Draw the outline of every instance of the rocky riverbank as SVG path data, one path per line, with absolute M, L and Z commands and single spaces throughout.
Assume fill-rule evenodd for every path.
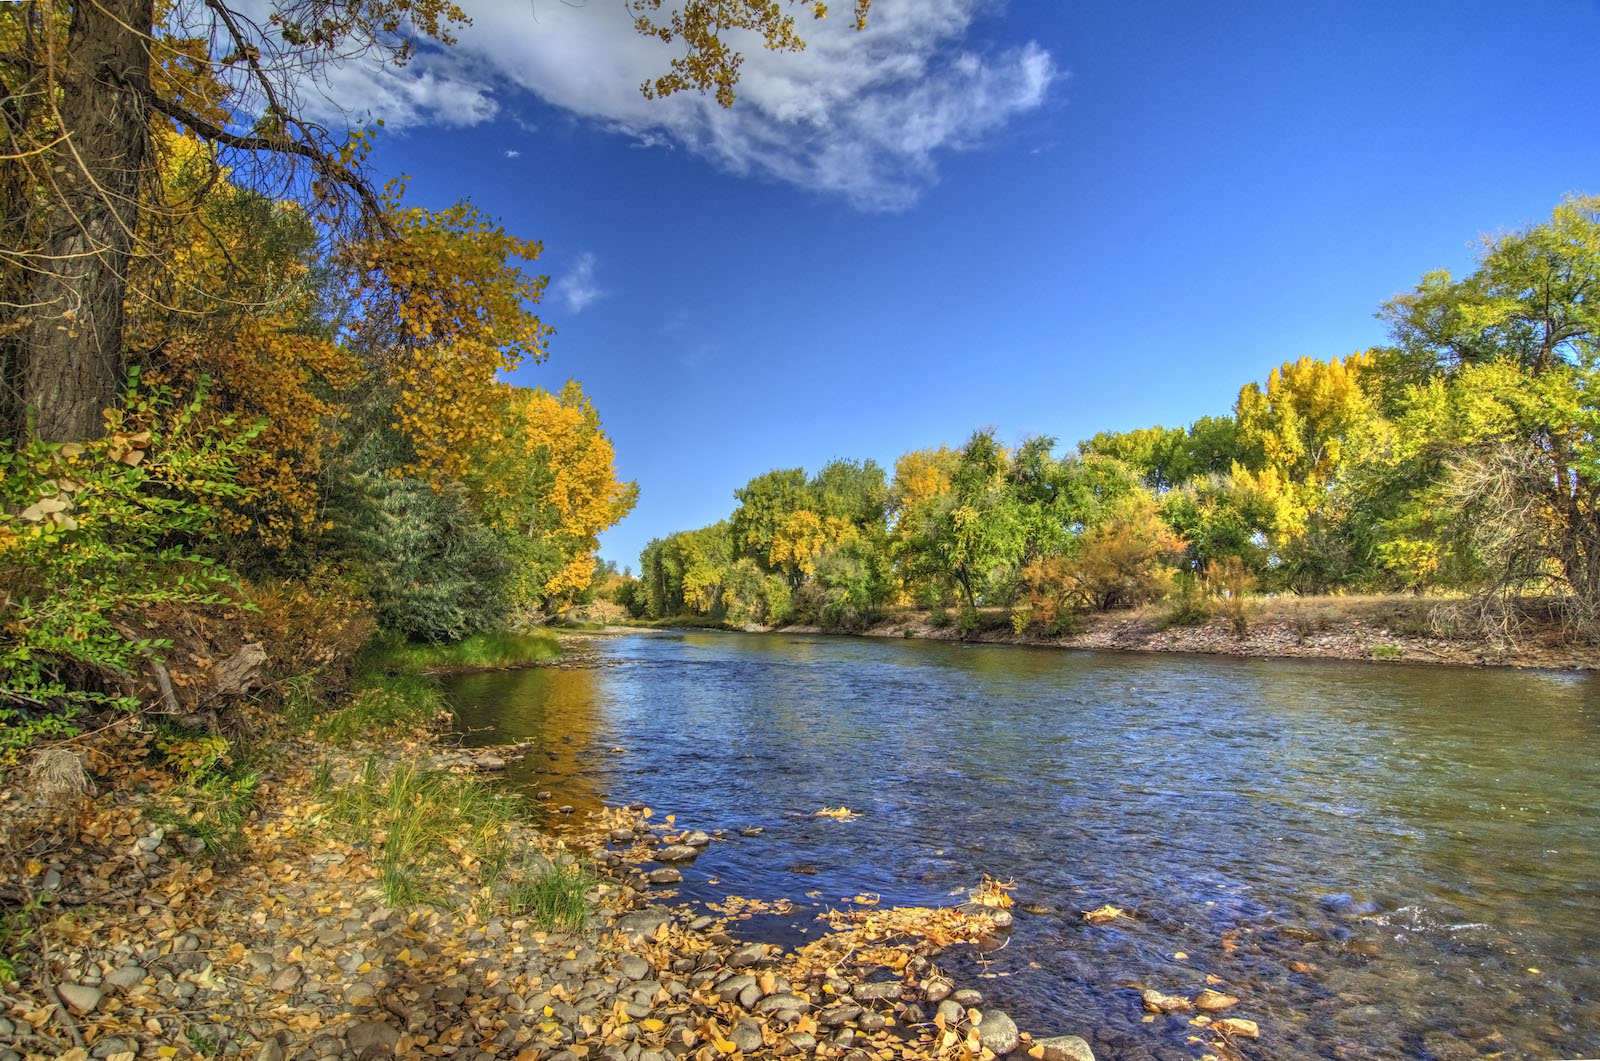
M 935 963 L 941 949 L 992 940 L 1011 923 L 1005 890 L 988 883 L 959 908 L 830 910 L 825 935 L 793 952 L 743 937 L 738 925 L 767 904 L 736 898 L 707 910 L 674 901 L 681 869 L 722 837 L 680 827 L 640 806 L 607 809 L 560 839 L 518 824 L 510 838 L 521 866 L 590 871 L 587 924 L 554 929 L 505 904 L 503 883 L 476 887 L 473 865 L 431 903 L 392 909 L 383 899 L 382 837 L 356 842 L 334 825 L 325 790 L 374 767 L 375 760 L 304 745 L 282 746 L 277 767 L 262 775 L 256 807 L 226 858 L 208 857 L 204 844 L 150 824 L 145 807 L 164 782 L 88 742 L 81 752 L 105 793 L 81 798 L 55 829 L 35 828 L 3 881 L 8 908 L 26 908 L 35 930 L 0 1003 L 0 1061 L 50 1057 L 104 1061 L 235 1058 L 247 1061 L 379 1061 L 384 1058 L 453 1058 L 459 1061 L 712 1061 L 769 1055 L 861 1061 L 931 1058 L 982 1061 L 1009 1054 L 1049 1061 L 1091 1061 L 1080 1017 L 1063 1017 L 1065 1027 L 1022 1030 L 969 986 L 953 983 Z M 383 746 L 397 769 L 421 758 L 453 771 L 493 772 L 521 749 L 470 753 L 395 740 Z M 1192 1018 L 1198 1039 L 1227 1054 L 1255 1026 L 1201 1014 Z M 26 810 L 13 786 L 0 802 L 8 817 Z
M 1593 646 L 1568 639 L 1558 623 L 1527 621 L 1515 639 L 1493 643 L 1479 636 L 1437 633 L 1431 614 L 1437 603 L 1423 598 L 1311 598 L 1256 601 L 1242 633 L 1229 618 L 1217 617 L 1195 625 L 1174 625 L 1154 608 L 1082 616 L 1079 629 L 1058 635 L 1012 631 L 1002 610 L 984 611 L 979 628 L 963 630 L 951 613 L 938 618 L 926 611 L 896 611 L 862 629 L 845 631 L 798 624 L 775 627 L 751 626 L 742 629 L 754 633 L 846 633 L 857 636 L 943 640 L 1089 650 L 1205 654 L 1260 658 L 1293 658 L 1579 670 L 1600 669 L 1600 655 Z M 632 628 L 617 627 L 608 632 L 630 632 Z

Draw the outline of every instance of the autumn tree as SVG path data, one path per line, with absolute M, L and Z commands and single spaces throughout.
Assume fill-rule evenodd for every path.
M 536 389 L 512 391 L 498 421 L 504 439 L 485 455 L 475 481 L 486 521 L 501 534 L 513 571 L 508 592 L 513 613 L 558 609 L 574 601 L 595 579 L 598 536 L 630 513 L 638 498 L 638 484 L 617 479 L 614 447 L 602 428 L 599 415 L 577 381 L 570 379 L 557 395 Z
M 397 227 L 362 166 L 371 142 L 368 130 L 332 130 L 309 119 L 301 100 L 325 70 L 357 61 L 404 65 L 426 42 L 449 46 L 468 16 L 451 0 L 277 0 L 258 6 L 205 0 L 36 0 L 0 7 L 0 119 L 7 142 L 0 160 L 0 234 L 1 341 L 10 433 L 31 429 L 47 440 L 95 436 L 127 365 L 123 331 L 131 262 L 138 254 L 158 169 L 152 137 L 170 129 L 196 137 L 212 147 L 217 165 L 239 187 L 299 203 L 326 233 L 363 246 L 389 239 Z M 793 16 L 772 0 L 688 0 L 663 18 L 660 0 L 629 0 L 638 32 L 685 48 L 662 76 L 643 88 L 647 96 L 708 90 L 730 106 L 742 59 L 723 37 L 752 31 L 769 50 L 803 48 Z M 827 14 L 823 3 L 803 3 L 815 18 Z M 866 19 L 867 1 L 857 0 L 857 25 Z M 403 270 L 413 255 L 399 253 L 392 265 Z

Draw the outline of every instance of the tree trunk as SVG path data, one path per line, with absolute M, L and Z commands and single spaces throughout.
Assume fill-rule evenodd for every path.
M 150 55 L 147 41 L 140 36 L 152 27 L 153 0 L 76 0 L 60 86 L 60 115 L 71 146 L 58 149 L 55 195 L 31 293 L 31 314 L 21 366 L 23 403 L 40 438 L 55 441 L 94 437 L 102 432 L 102 410 L 114 400 L 123 372 L 122 341 L 123 305 L 147 136 Z

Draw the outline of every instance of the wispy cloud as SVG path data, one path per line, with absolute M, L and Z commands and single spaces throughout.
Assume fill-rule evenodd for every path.
M 504 157 L 508 159 L 515 159 L 520 157 L 521 151 L 514 149 L 506 149 L 503 153 Z
M 594 254 L 586 251 L 580 254 L 571 271 L 555 282 L 551 289 L 553 297 L 565 305 L 569 312 L 578 314 L 607 293 L 598 287 L 595 276 L 599 261 Z
M 655 101 L 643 100 L 638 86 L 670 63 L 674 47 L 638 35 L 620 5 L 540 5 L 536 24 L 524 0 L 479 0 L 455 48 L 423 54 L 401 71 L 345 67 L 329 93 L 402 127 L 424 123 L 468 125 L 493 119 L 509 89 L 526 89 L 546 102 L 633 139 L 639 147 L 680 146 L 734 173 L 770 178 L 844 198 L 862 210 L 903 210 L 937 179 L 940 154 L 974 148 L 1015 118 L 1041 106 L 1061 76 L 1049 51 L 1032 41 L 1008 47 L 987 47 L 972 39 L 975 18 L 1002 0 L 875 0 L 866 32 L 856 33 L 847 18 L 802 22 L 809 46 L 801 53 L 769 53 L 747 34 L 730 41 L 746 56 L 737 104 L 726 111 L 709 98 L 686 94 Z

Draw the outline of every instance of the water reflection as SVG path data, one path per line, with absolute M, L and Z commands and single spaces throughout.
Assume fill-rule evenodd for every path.
M 593 640 L 594 667 L 456 678 L 450 692 L 476 741 L 538 740 L 515 779 L 579 808 L 640 799 L 705 829 L 765 825 L 761 839 L 718 845 L 686 872 L 685 897 L 838 898 L 871 890 L 894 902 L 938 902 L 984 873 L 1018 879 L 1020 900 L 1043 912 L 1020 915 L 1009 947 L 964 970 L 1035 1031 L 1088 1033 L 1103 1057 L 1196 1057 L 1180 1017 L 1145 1024 L 1130 982 L 1190 991 L 1219 975 L 1264 1029 L 1261 1057 L 1591 1057 L 1600 1051 L 1600 793 L 1592 780 L 1600 696 L 1589 678 L 1503 671 L 1082 653 L 941 643 L 693 633 Z M 1087 927 L 1078 913 L 1107 902 L 1138 910 L 1135 923 Z M 813 818 L 812 810 L 844 804 L 864 813 L 853 823 Z

